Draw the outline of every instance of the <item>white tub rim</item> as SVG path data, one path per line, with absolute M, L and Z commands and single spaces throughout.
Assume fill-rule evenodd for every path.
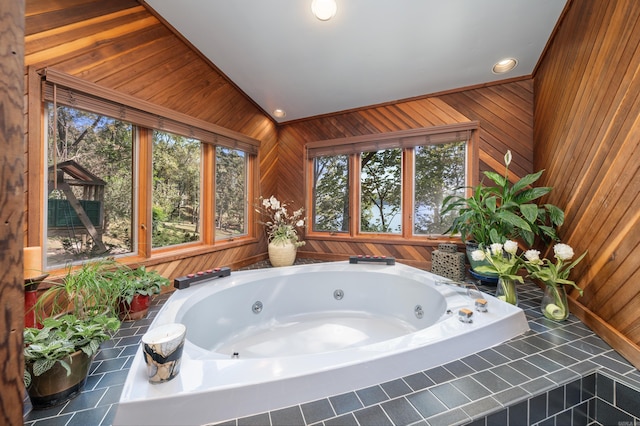
M 489 302 L 489 315 L 477 315 L 477 321 L 473 325 L 462 324 L 454 315 L 449 319 L 439 322 L 434 326 L 449 332 L 455 331 L 455 339 L 441 339 L 428 335 L 423 336 L 409 335 L 365 347 L 312 355 L 285 357 L 265 360 L 260 358 L 239 360 L 214 356 L 186 340 L 181 373 L 177 378 L 161 386 L 146 385 L 140 380 L 146 378 L 146 371 L 139 371 L 141 359 L 139 350 L 134 360 L 122 394 L 116 418 L 117 424 L 131 424 L 144 420 L 135 414 L 136 404 L 142 411 L 162 408 L 166 399 L 187 398 L 193 403 L 201 398 L 216 413 L 216 417 L 192 413 L 194 424 L 226 420 L 306 402 L 383 382 L 425 370 L 464 356 L 483 350 L 528 331 L 528 324 L 521 309 L 501 302 L 490 295 L 484 295 Z M 219 286 L 215 291 L 221 291 L 242 280 L 248 280 L 266 274 L 294 274 L 299 270 L 341 270 L 354 268 L 381 273 L 400 273 L 404 275 L 443 280 L 428 272 L 397 263 L 393 266 L 373 264 L 352 265 L 347 262 L 331 262 L 281 268 L 236 272 L 212 285 L 203 283 L 188 289 L 175 292 L 150 327 L 155 327 L 175 320 L 178 313 L 192 295 L 205 294 L 214 291 L 211 287 Z M 244 407 L 252 406 L 251 410 L 230 408 L 228 403 L 212 404 L 212 393 L 219 395 L 235 395 L 243 400 Z M 463 300 L 465 307 L 473 309 L 473 300 L 456 288 L 443 285 L 437 288 L 457 303 Z M 426 348 L 433 348 L 432 359 L 423 362 L 418 369 L 403 360 L 414 358 Z M 201 377 L 203 382 L 220 379 L 226 375 L 227 380 L 217 385 L 215 390 L 189 382 Z M 482 326 L 492 328 L 488 341 L 480 342 L 473 338 L 477 330 Z M 337 386 L 333 382 L 343 374 L 350 374 L 348 388 Z M 297 391 L 284 396 L 280 389 L 305 387 L 309 392 L 303 396 Z M 287 365 L 287 373 L 271 371 L 278 363 Z M 240 364 L 243 378 L 248 374 L 252 379 L 239 383 L 237 368 Z M 309 361 L 327 366 L 308 372 Z M 379 372 L 373 382 L 368 379 L 373 365 Z M 491 312 L 499 311 L 505 315 L 498 323 Z M 309 380 L 321 381 L 323 386 L 305 386 Z M 388 350 L 390 346 L 399 350 L 389 359 Z M 158 420 L 170 419 L 169 413 L 164 413 Z M 265 403 L 263 395 L 269 395 L 271 399 Z M 255 401 L 250 404 L 244 402 L 252 397 Z M 127 419 L 136 419 L 129 423 Z

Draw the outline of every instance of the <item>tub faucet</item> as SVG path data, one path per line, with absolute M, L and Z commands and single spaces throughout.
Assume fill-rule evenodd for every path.
M 473 299 L 477 299 L 482 298 L 481 292 L 476 285 L 472 283 L 452 280 L 435 280 L 435 285 L 440 285 L 444 284 L 466 290 L 466 294 Z

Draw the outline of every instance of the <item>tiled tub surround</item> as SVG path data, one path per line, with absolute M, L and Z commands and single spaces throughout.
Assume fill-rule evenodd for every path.
M 520 303 L 528 318 L 531 331 L 500 345 L 442 366 L 374 386 L 283 409 L 221 423 L 231 425 L 449 425 L 462 424 L 485 425 L 592 425 L 640 425 L 640 373 L 572 315 L 566 322 L 557 323 L 548 320 L 538 311 L 542 293 L 534 284 L 518 286 Z M 142 336 L 168 295 L 155 297 L 147 319 L 123 324 L 116 338 L 104 343 L 94 362 L 83 393 L 64 405 L 46 410 L 30 410 L 27 398 L 24 419 L 26 425 L 112 425 L 118 400 L 132 360 Z

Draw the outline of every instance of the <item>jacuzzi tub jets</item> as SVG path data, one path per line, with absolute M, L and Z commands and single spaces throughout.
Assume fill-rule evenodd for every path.
M 169 323 L 182 323 L 188 328 L 180 373 L 173 381 L 153 386 L 148 383 L 141 352 L 134 358 L 114 420 L 114 424 L 204 424 L 233 419 L 328 397 L 382 383 L 435 367 L 501 343 L 528 330 L 528 325 L 522 309 L 483 294 L 492 309 L 475 315 L 459 315 L 475 309 L 477 299 L 469 295 L 467 289 L 452 285 L 435 285 L 444 278 L 402 264 L 333 262 L 329 263 L 237 272 L 224 280 L 202 281 L 199 285 L 175 292 L 159 312 L 150 328 Z

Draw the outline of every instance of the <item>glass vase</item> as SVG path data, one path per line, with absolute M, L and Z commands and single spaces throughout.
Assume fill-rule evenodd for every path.
M 569 314 L 568 304 L 566 291 L 564 285 L 553 285 L 547 284 L 545 287 L 543 297 L 541 303 L 541 311 L 546 318 L 557 321 L 563 321 L 567 319 Z
M 512 279 L 499 277 L 497 285 L 495 294 L 498 299 L 506 302 L 516 306 L 518 305 L 518 300 L 516 288 L 516 281 Z

